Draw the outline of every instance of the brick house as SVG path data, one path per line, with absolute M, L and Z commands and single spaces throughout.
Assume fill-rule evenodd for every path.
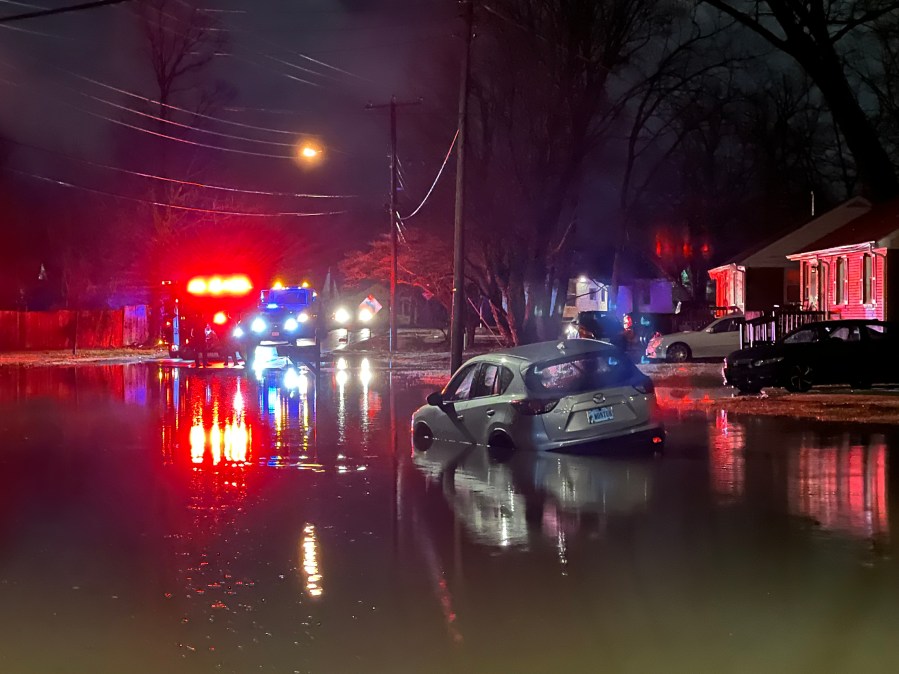
M 854 221 L 870 211 L 872 204 L 863 198 L 856 197 L 790 231 L 764 243 L 723 265 L 712 269 L 708 272 L 715 285 L 715 305 L 747 313 L 769 310 L 776 306 L 798 305 L 802 302 L 800 263 L 789 256 Z
M 801 264 L 802 309 L 834 312 L 841 318 L 899 320 L 899 199 L 874 207 L 870 212 L 788 256 L 790 260 Z

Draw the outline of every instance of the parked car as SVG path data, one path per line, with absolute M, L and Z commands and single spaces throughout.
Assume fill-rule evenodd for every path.
M 724 372 L 725 381 L 745 393 L 755 393 L 766 387 L 784 387 L 793 392 L 803 392 L 819 384 L 849 384 L 858 387 L 868 387 L 875 383 L 899 383 L 899 360 L 896 355 L 899 344 L 899 325 L 876 321 L 854 320 L 838 320 L 806 324 L 794 330 L 775 343 L 738 350 L 726 357 Z
M 686 331 L 663 335 L 656 335 L 649 342 L 646 349 L 646 356 L 653 360 L 665 360 L 669 362 L 682 362 L 698 358 L 723 358 L 740 347 L 740 334 L 745 321 L 743 315 L 731 315 L 714 320 L 700 331 Z
M 654 421 L 655 397 L 652 381 L 639 371 L 621 350 L 605 342 L 581 339 L 547 342 L 504 350 L 472 358 L 457 371 L 443 391 L 428 395 L 427 404 L 415 412 L 412 422 L 413 441 L 416 448 L 426 450 L 435 439 L 461 442 L 498 448 L 557 450 L 600 440 L 629 438 L 648 447 L 660 447 L 664 440 L 663 429 Z
M 579 338 L 606 341 L 623 350 L 627 349 L 628 345 L 634 337 L 633 322 L 631 318 L 627 316 L 622 318 L 610 313 L 598 311 L 579 311 L 573 320 L 567 325 L 565 337 L 571 339 Z

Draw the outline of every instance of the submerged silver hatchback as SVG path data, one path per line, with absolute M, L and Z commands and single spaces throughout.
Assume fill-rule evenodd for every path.
M 664 443 L 664 432 L 655 419 L 655 397 L 652 383 L 621 350 L 605 342 L 578 339 L 539 343 L 495 352 L 469 359 L 453 376 L 443 391 L 428 395 L 427 404 L 416 411 L 412 420 L 413 445 L 418 449 L 426 450 L 435 439 L 496 447 L 550 451 L 601 441 L 627 440 L 658 449 Z

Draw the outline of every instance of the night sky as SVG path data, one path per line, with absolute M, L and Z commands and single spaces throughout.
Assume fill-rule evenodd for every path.
M 316 200 L 240 195 L 213 207 L 259 212 L 312 212 L 347 209 L 346 215 L 328 219 L 295 219 L 321 254 L 337 260 L 350 244 L 361 247 L 383 226 L 388 180 L 388 120 L 386 110 L 365 110 L 366 103 L 385 103 L 393 93 L 400 99 L 425 98 L 421 107 L 401 113 L 400 149 L 411 208 L 421 199 L 441 162 L 446 149 L 422 149 L 415 140 L 423 127 L 446 123 L 445 138 L 451 140 L 454 124 L 428 95 L 431 65 L 457 54 L 458 10 L 453 0 L 204 0 L 195 4 L 215 20 L 224 44 L 211 66 L 198 77 L 200 86 L 220 92 L 209 115 L 244 127 L 172 112 L 171 120 L 253 140 L 248 141 L 167 125 L 168 134 L 206 144 L 265 154 L 292 154 L 290 145 L 309 137 L 326 146 L 325 161 L 309 168 L 289 159 L 257 156 L 187 145 L 134 130 L 124 124 L 158 130 L 157 122 L 122 108 L 152 111 L 152 107 L 123 92 L 155 98 L 155 85 L 135 14 L 136 2 L 0 25 L 0 134 L 7 139 L 0 157 L 0 184 L 13 185 L 35 206 L 85 198 L 85 192 L 35 180 L 34 175 L 111 193 L 137 195 L 148 190 L 147 181 L 84 163 L 91 162 L 138 172 L 164 175 L 245 190 L 357 195 L 353 200 Z M 0 1 L 0 16 L 73 4 L 72 0 Z M 195 91 L 177 93 L 172 104 L 195 109 Z M 93 193 L 90 198 L 115 210 L 122 202 Z M 209 207 L 208 193 L 200 193 L 198 206 Z M 180 0 L 166 2 L 175 14 Z M 160 152 L 169 158 L 160 164 Z

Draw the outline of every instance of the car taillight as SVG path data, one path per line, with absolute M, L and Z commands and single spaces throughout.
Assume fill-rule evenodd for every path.
M 654 392 L 654 385 L 652 381 L 649 377 L 647 377 L 633 384 L 634 387 L 639 393 L 644 394 L 649 394 Z
M 514 409 L 523 415 L 530 416 L 545 414 L 553 410 L 558 405 L 559 399 L 549 399 L 533 400 L 526 399 L 522 400 L 516 400 L 511 403 Z

